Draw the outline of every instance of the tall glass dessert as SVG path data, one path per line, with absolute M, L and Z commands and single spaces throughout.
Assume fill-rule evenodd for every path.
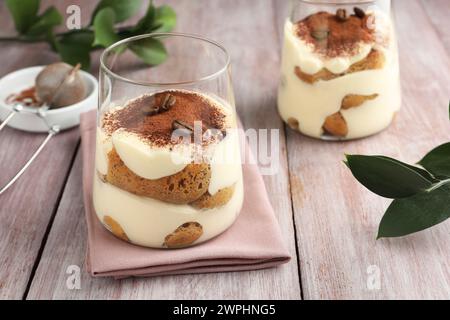
M 401 104 L 398 55 L 395 31 L 391 13 L 391 0 L 352 1 L 296 0 L 290 18 L 286 21 L 284 29 L 284 46 L 282 60 L 282 72 L 278 98 L 278 106 L 281 117 L 291 128 L 311 137 L 333 140 L 344 140 L 365 137 L 378 132 L 389 126 Z
M 178 34 L 155 34 L 135 37 L 119 42 L 106 50 L 101 59 L 100 84 L 100 105 L 98 115 L 96 158 L 93 202 L 98 218 L 106 228 L 119 238 L 134 244 L 156 248 L 181 248 L 201 243 L 218 235 L 232 225 L 241 209 L 243 198 L 243 185 L 238 136 L 236 130 L 236 116 L 230 76 L 229 56 L 223 47 L 211 41 L 194 36 Z M 137 49 L 156 41 L 161 43 L 167 52 L 167 59 L 158 66 L 148 66 L 135 54 Z

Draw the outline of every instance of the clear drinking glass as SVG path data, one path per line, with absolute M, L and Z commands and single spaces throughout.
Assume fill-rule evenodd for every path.
M 123 40 L 106 49 L 101 58 L 99 104 L 93 202 L 98 217 L 105 227 L 118 237 L 131 243 L 154 248 L 179 248 L 197 244 L 216 236 L 231 226 L 240 211 L 243 200 L 243 181 L 236 126 L 237 122 L 230 73 L 230 57 L 222 46 L 212 41 L 192 35 L 165 33 L 138 36 Z M 144 63 L 140 56 L 159 58 L 164 51 L 168 54 L 163 63 L 153 66 Z M 155 44 L 160 47 L 155 52 Z
M 293 3 L 291 15 L 285 23 L 281 78 L 278 97 L 278 106 L 280 115 L 291 128 L 309 136 L 329 140 L 345 140 L 365 137 L 376 133 L 388 127 L 401 105 L 401 97 L 398 52 L 390 0 L 357 1 L 335 0 L 297 0 Z

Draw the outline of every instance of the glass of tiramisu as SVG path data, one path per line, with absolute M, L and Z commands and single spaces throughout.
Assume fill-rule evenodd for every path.
M 285 22 L 281 78 L 278 97 L 278 106 L 281 117 L 291 128 L 311 137 L 329 140 L 346 140 L 364 137 L 377 133 L 389 126 L 400 107 L 401 99 L 398 53 L 390 0 L 357 1 L 295 0 L 290 18 Z
M 243 184 L 236 116 L 230 73 L 230 59 L 225 49 L 213 41 L 190 35 L 167 33 L 137 36 L 119 42 L 106 49 L 101 58 L 99 107 L 98 114 L 96 155 L 93 191 L 93 201 L 96 214 L 103 225 L 117 237 L 133 244 L 155 248 L 181 248 L 195 245 L 215 237 L 231 226 L 239 214 L 243 201 Z M 154 60 L 157 65 L 149 65 Z

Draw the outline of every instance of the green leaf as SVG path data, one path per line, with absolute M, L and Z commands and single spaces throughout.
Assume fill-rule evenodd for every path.
M 95 35 L 94 46 L 101 45 L 99 46 L 107 47 L 116 42 L 120 40 L 120 38 L 115 32 L 114 27 L 115 15 L 114 11 L 110 8 L 104 8 L 97 13 L 94 20 L 94 29 Z
M 111 8 L 114 12 L 116 16 L 115 21 L 116 23 L 121 22 L 126 20 L 137 13 L 141 6 L 142 0 L 101 0 L 98 4 L 94 11 L 92 17 L 96 17 L 97 13 L 101 11 L 102 9 L 107 8 Z
M 155 16 L 153 26 L 154 27 L 153 31 L 156 32 L 167 32 L 172 31 L 176 24 L 176 14 L 174 10 L 170 7 L 166 5 L 164 5 L 157 8 L 156 8 L 155 12 Z
M 436 176 L 450 177 L 450 143 L 446 143 L 434 149 L 425 156 L 419 163 L 421 165 Z
M 395 199 L 409 197 L 415 194 L 431 187 L 434 181 L 430 181 L 430 176 L 422 173 L 421 169 L 387 157 L 379 156 L 347 155 L 347 160 L 349 168 L 356 179 L 371 191 L 383 197 Z
M 136 42 L 136 43 L 130 46 L 130 49 L 139 57 L 146 63 L 152 65 L 157 65 L 165 61 L 167 57 L 167 52 L 163 44 L 159 40 L 151 38 L 146 38 Z
M 155 8 L 153 4 L 153 1 L 149 1 L 149 4 L 147 8 L 146 13 L 138 22 L 132 29 L 131 31 L 133 35 L 137 35 L 151 31 L 154 27 L 152 26 L 154 25 L 155 13 L 156 13 Z
M 448 182 L 430 192 L 423 192 L 409 198 L 394 200 L 383 217 L 379 227 L 378 238 L 391 237 L 399 237 L 414 233 L 431 227 L 444 221 L 450 217 L 450 184 Z
M 92 44 L 94 40 L 94 35 L 92 31 L 86 30 L 79 30 L 65 35 L 59 39 L 56 43 L 56 47 L 63 61 L 68 63 L 72 65 L 76 65 L 77 63 L 81 63 L 82 69 L 87 70 L 90 68 L 90 52 L 92 49 Z
M 15 25 L 16 29 L 19 33 L 23 34 L 36 22 L 37 18 L 37 14 L 39 9 L 40 1 L 38 0 L 6 0 L 6 4 L 13 18 Z
M 38 36 L 46 34 L 50 31 L 56 26 L 62 23 L 63 18 L 55 7 L 50 7 L 42 14 L 34 24 L 30 27 L 26 33 L 27 36 Z
M 379 157 L 396 163 L 402 166 L 406 166 L 412 170 L 416 171 L 416 172 L 424 177 L 428 180 L 432 182 L 439 182 L 440 180 L 435 178 L 435 177 L 426 170 L 422 168 L 415 166 L 410 165 L 397 160 L 389 157 L 383 156 L 377 156 Z

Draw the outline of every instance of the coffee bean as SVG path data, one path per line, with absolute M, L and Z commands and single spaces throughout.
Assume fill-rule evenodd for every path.
M 170 109 L 176 102 L 176 97 L 171 94 L 167 94 L 164 98 L 163 102 L 161 103 L 160 108 L 161 110 L 166 111 Z
M 168 107 L 172 107 L 176 102 L 176 97 L 172 95 L 170 95 L 170 98 L 169 98 L 167 103 Z
M 347 20 L 348 19 L 347 12 L 345 9 L 338 9 L 336 13 L 336 16 L 338 20 L 339 21 L 343 22 Z
M 354 10 L 355 15 L 360 18 L 361 18 L 361 19 L 365 17 L 366 13 L 365 15 L 365 11 L 358 7 L 355 7 Z

